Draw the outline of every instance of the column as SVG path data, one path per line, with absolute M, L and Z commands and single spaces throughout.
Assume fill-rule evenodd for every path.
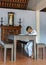
M 36 39 L 36 43 L 39 43 L 40 41 L 40 11 L 38 9 L 36 12 L 36 28 L 37 34 Z

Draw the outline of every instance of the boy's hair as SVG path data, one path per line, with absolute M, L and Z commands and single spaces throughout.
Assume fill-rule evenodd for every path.
M 31 26 L 27 26 L 26 30 L 27 32 L 29 28 L 32 29 L 32 27 Z

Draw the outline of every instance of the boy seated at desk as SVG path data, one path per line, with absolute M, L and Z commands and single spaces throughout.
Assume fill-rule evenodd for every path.
M 33 46 L 33 42 L 30 40 L 26 40 L 24 41 L 20 41 L 20 42 L 25 44 L 24 49 L 27 54 L 29 57 L 33 57 L 33 52 L 32 48 Z M 26 35 L 34 34 L 35 36 L 36 32 L 35 30 L 33 30 L 31 26 L 27 26 L 26 31 Z

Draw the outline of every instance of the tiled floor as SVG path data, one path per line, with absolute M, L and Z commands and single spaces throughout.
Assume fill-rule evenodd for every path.
M 42 65 L 46 65 L 46 58 L 42 60 L 43 59 L 34 60 L 28 57 L 24 54 L 19 52 L 17 52 L 17 58 L 16 62 L 11 62 L 10 59 L 10 50 L 8 51 L 7 58 L 7 62 L 4 64 L 3 59 L 3 51 L 2 54 L 0 49 L 0 65 Z

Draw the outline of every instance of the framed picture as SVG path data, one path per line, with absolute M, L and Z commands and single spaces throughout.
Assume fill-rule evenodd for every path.
M 14 26 L 14 12 L 8 12 L 8 25 L 13 26 Z

